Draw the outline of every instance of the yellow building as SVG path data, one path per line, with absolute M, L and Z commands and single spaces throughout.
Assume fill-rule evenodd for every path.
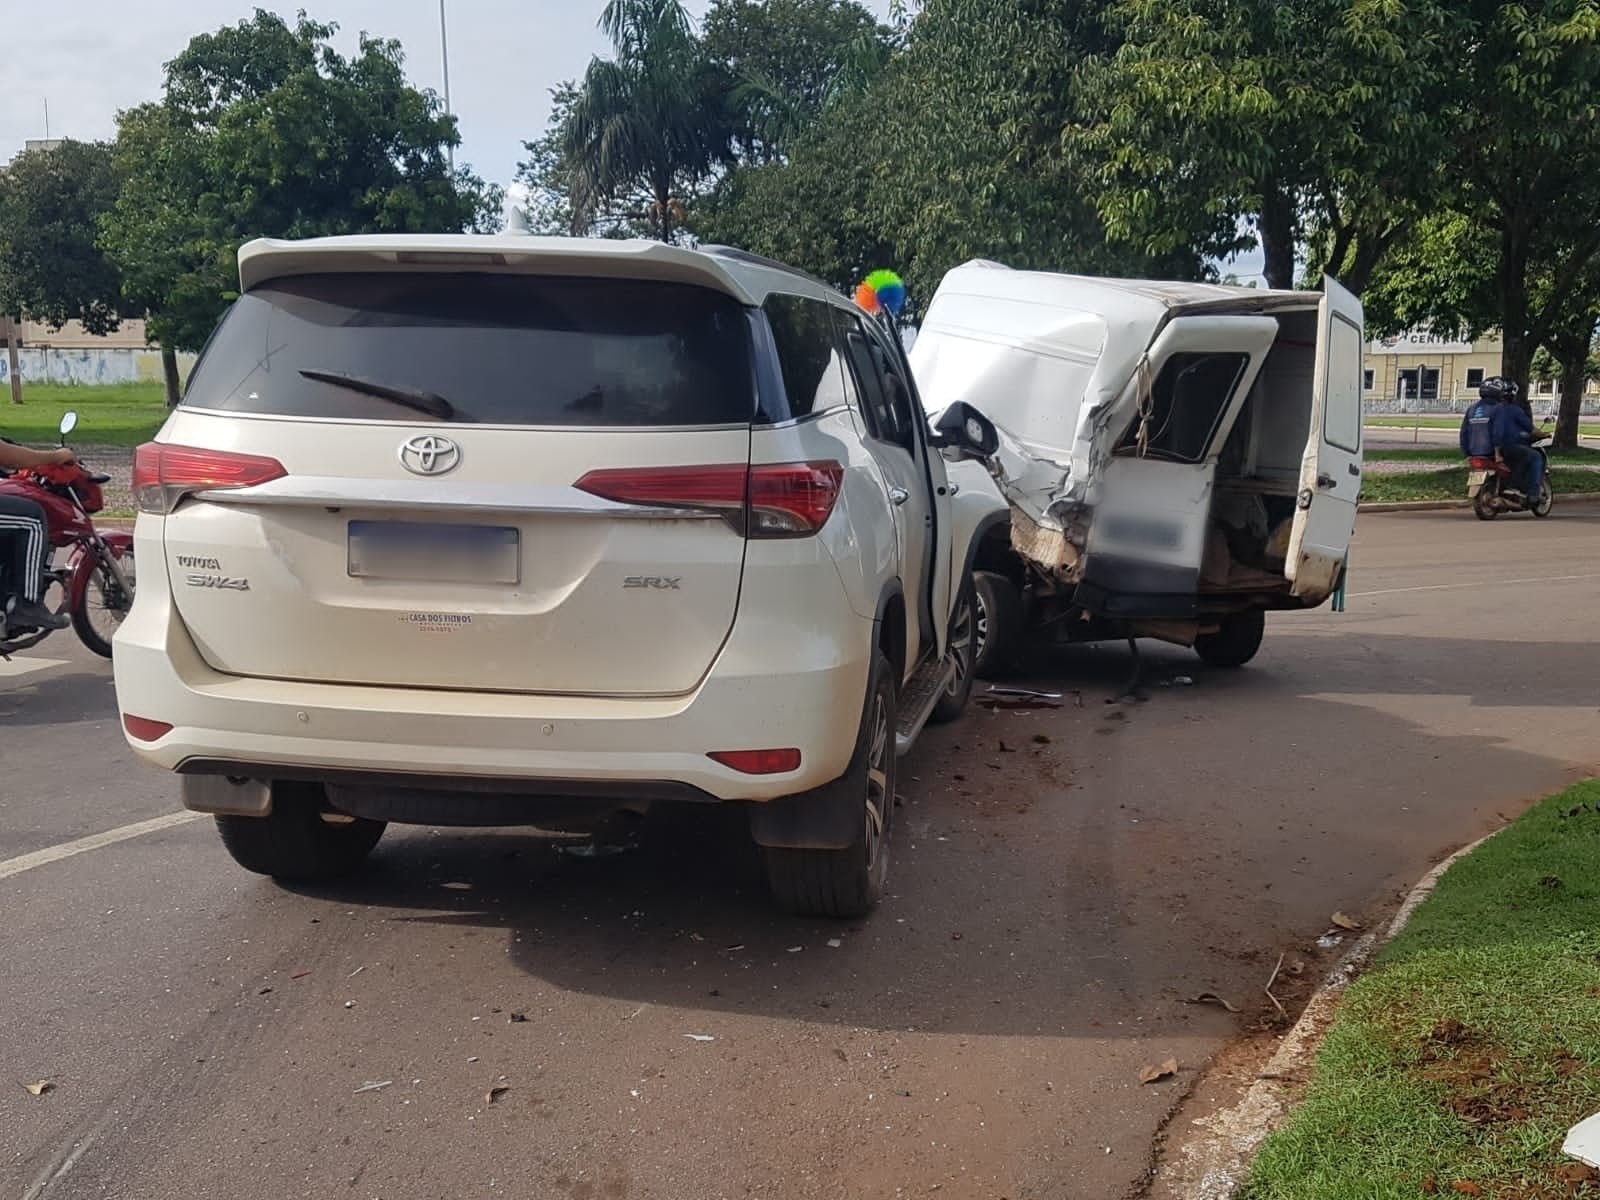
M 1488 334 L 1470 343 L 1443 338 L 1424 331 L 1414 331 L 1370 342 L 1365 356 L 1364 397 L 1368 411 L 1459 411 L 1477 396 L 1477 389 L 1485 378 L 1500 374 L 1502 346 L 1499 334 Z M 1553 405 L 1557 397 L 1556 381 L 1535 379 L 1529 383 L 1533 399 L 1544 397 Z M 1586 395 L 1600 396 L 1600 384 L 1589 383 Z

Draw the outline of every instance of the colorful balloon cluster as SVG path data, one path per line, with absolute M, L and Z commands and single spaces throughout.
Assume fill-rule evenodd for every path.
M 878 270 L 869 274 L 856 290 L 854 298 L 859 307 L 871 314 L 886 312 L 892 317 L 897 317 L 904 307 L 906 300 L 906 288 L 904 282 L 894 271 Z

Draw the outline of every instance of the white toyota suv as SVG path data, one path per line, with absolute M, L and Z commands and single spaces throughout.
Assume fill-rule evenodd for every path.
M 779 903 L 796 912 L 852 916 L 869 909 L 884 889 L 896 767 L 926 722 L 957 716 L 972 690 L 972 554 L 996 516 L 988 498 L 951 487 L 943 456 L 992 450 L 993 429 L 977 417 L 946 438 L 928 428 L 902 353 L 886 329 L 836 292 L 796 271 L 736 250 L 506 235 L 358 237 L 250 243 L 240 251 L 241 294 L 202 353 L 182 405 L 135 460 L 139 597 L 115 640 L 115 676 L 125 733 L 140 756 L 180 775 L 185 806 L 215 815 L 223 843 L 243 867 L 280 878 L 331 878 L 359 865 L 389 823 L 535 826 L 576 803 L 599 811 L 667 799 L 744 803 Z

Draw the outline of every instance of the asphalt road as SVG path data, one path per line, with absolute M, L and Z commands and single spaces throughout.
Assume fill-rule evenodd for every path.
M 843 925 L 786 920 L 767 908 L 756 862 L 733 815 L 707 810 L 657 816 L 611 839 L 635 847 L 617 856 L 574 858 L 529 833 L 391 830 L 364 877 L 335 890 L 288 890 L 235 869 L 201 819 L 14 872 L 16 858 L 174 811 L 172 781 L 135 764 L 117 736 L 108 670 L 73 646 L 0 671 L 0 1195 L 134 1200 L 470 1197 L 634 1198 L 813 1197 L 1109 1198 L 1135 1188 L 1147 1172 L 1151 1138 L 1199 1067 L 1266 1006 L 1260 987 L 1280 951 L 1311 980 L 1325 960 L 1311 945 L 1336 909 L 1371 920 L 1434 860 L 1599 762 L 1600 506 L 1570 506 L 1543 523 L 1524 516 L 1483 525 L 1458 512 L 1366 517 L 1357 538 L 1349 612 L 1275 618 L 1258 661 L 1240 673 L 1211 672 L 1176 648 L 1147 652 L 1148 703 L 1108 705 L 1130 661 L 1121 646 L 1069 650 L 1041 665 L 1040 677 L 1082 692 L 1054 711 L 973 714 L 928 736 L 903 772 L 891 897 L 869 921 Z M 1178 1058 L 1178 1079 L 1141 1086 L 1141 1066 Z M 1233 999 L 1241 1014 L 1182 1002 L 1205 990 Z

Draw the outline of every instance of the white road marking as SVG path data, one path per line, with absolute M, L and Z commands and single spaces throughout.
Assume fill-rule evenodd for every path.
M 1494 585 L 1525 585 L 1542 583 L 1580 581 L 1600 579 L 1600 572 L 1560 576 L 1517 579 L 1479 579 L 1456 583 L 1384 589 L 1349 593 L 1350 599 L 1393 594 L 1476 588 Z
M 8 659 L 0 658 L 0 678 L 16 677 L 66 664 L 67 660 L 15 656 Z
M 64 843 L 0 862 L 0 881 L 4 879 L 84 853 L 148 834 L 183 825 L 203 818 L 206 814 L 184 811 L 131 824 Z

